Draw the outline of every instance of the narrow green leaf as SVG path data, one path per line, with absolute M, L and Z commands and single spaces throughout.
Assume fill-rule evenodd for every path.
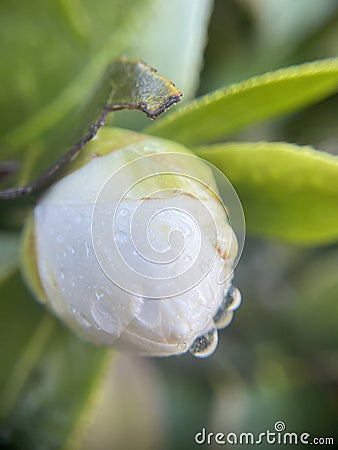
M 106 349 L 99 349 L 82 342 L 67 330 L 39 305 L 34 301 L 25 288 L 17 271 L 12 271 L 0 285 L 0 314 L 1 320 L 0 339 L 3 344 L 0 356 L 0 448 L 13 448 L 41 450 L 58 449 L 70 443 L 81 434 L 81 427 L 86 426 L 82 418 L 89 414 L 88 407 L 93 405 L 98 390 L 108 354 Z
M 211 146 L 197 147 L 196 151 L 199 156 L 206 159 L 218 167 L 229 179 L 233 184 L 242 202 L 247 224 L 248 230 L 254 233 L 304 244 L 319 244 L 338 240 L 338 157 L 326 153 L 317 151 L 309 147 L 301 147 L 285 143 L 276 143 L 258 142 L 256 143 L 230 143 Z
M 215 140 L 251 124 L 297 110 L 330 95 L 338 89 L 338 57 L 325 60 L 294 66 L 265 74 L 230 86 L 200 98 L 171 114 L 164 119 L 147 128 L 145 132 L 161 136 L 171 138 L 188 145 L 201 143 Z

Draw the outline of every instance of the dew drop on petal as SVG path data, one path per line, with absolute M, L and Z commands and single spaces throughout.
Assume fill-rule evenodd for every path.
M 182 352 L 184 352 L 186 350 L 187 346 L 186 341 L 182 340 L 180 341 L 179 341 L 177 345 L 177 349 Z
M 127 208 L 124 208 L 120 209 L 120 210 L 118 214 L 119 217 L 125 217 L 129 215 L 129 210 Z
M 224 293 L 224 298 L 222 303 L 218 310 L 214 316 L 214 321 L 217 329 L 222 329 L 228 326 L 232 320 L 233 316 L 233 311 L 237 309 L 240 305 L 241 301 L 241 294 L 239 290 L 234 286 L 230 286 Z
M 225 296 L 227 309 L 230 311 L 234 311 L 235 310 L 240 306 L 241 302 L 241 294 L 238 288 L 235 287 L 231 285 Z
M 95 296 L 97 300 L 100 300 L 103 296 L 104 298 L 104 294 L 102 293 L 95 292 Z
M 126 233 L 123 231 L 119 231 L 115 234 L 115 238 L 117 241 L 117 243 L 123 244 L 127 242 L 128 241 L 128 237 Z
M 228 326 L 230 323 L 233 317 L 233 312 L 231 311 L 227 308 L 225 303 L 223 302 L 214 317 L 214 322 L 217 328 L 218 329 L 222 329 Z
M 90 254 L 90 249 L 88 245 L 87 241 L 84 241 L 84 245 L 87 258 Z
M 76 315 L 76 309 L 73 307 L 68 307 L 69 312 L 74 315 Z
M 204 358 L 210 356 L 215 350 L 217 346 L 218 340 L 218 336 L 217 329 L 213 328 L 208 332 L 196 338 L 189 350 L 192 355 L 199 358 Z

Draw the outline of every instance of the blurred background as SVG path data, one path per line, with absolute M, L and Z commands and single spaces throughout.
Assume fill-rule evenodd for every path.
M 229 328 L 220 332 L 218 349 L 211 357 L 200 361 L 189 354 L 165 359 L 144 359 L 116 354 L 103 378 L 96 400 L 85 415 L 85 425 L 74 440 L 82 450 L 139 449 L 195 449 L 194 435 L 204 427 L 209 431 L 227 433 L 273 431 L 274 423 L 281 419 L 286 425 L 286 431 L 334 437 L 338 446 L 338 419 L 338 244 L 316 247 L 300 247 L 257 236 L 247 236 L 244 252 L 235 273 L 234 283 L 242 292 L 242 304 Z M 116 53 L 143 59 L 173 81 L 184 94 L 184 101 L 244 78 L 289 65 L 338 55 L 338 2 L 334 0 L 223 0 L 208 1 L 154 1 L 151 14 L 146 12 L 146 3 L 134 9 L 135 23 L 121 12 L 120 23 L 125 20 L 132 40 L 118 46 L 119 30 L 114 34 Z M 308 145 L 338 155 L 338 98 L 337 94 L 294 115 L 261 124 L 231 136 L 230 140 L 255 140 L 285 141 Z M 58 61 L 56 53 L 49 55 L 53 65 L 61 64 L 65 72 L 64 79 L 50 87 L 41 83 L 38 94 L 35 89 L 33 68 L 26 77 L 17 71 L 14 75 L 19 90 L 32 93 L 19 97 L 18 93 L 2 95 L 2 126 L 8 151 L 13 148 L 19 153 L 26 140 L 35 158 L 55 131 L 47 123 L 43 131 L 34 131 L 20 143 L 13 138 L 15 130 L 23 123 L 21 136 L 29 135 L 24 126 L 34 107 L 36 111 L 49 107 L 46 100 L 62 89 L 77 69 L 67 66 L 68 48 L 65 42 Z M 109 7 L 103 2 L 94 6 L 98 11 L 94 32 L 97 42 L 77 53 L 78 62 L 92 57 L 91 50 L 97 57 L 97 68 L 88 75 L 93 80 L 106 63 L 106 57 L 96 53 L 108 38 Z M 0 441 L 3 448 L 34 448 L 24 442 L 25 431 L 12 423 L 20 423 L 25 410 L 19 402 Z M 81 8 L 80 1 L 73 0 L 65 7 L 66 2 L 55 2 L 73 22 L 76 38 L 80 43 L 90 17 Z M 112 121 L 119 126 L 141 129 L 147 122 L 138 112 L 127 112 L 115 116 Z M 7 228 L 20 228 L 22 218 L 16 210 Z M 57 122 L 61 128 L 73 109 L 72 104 Z M 26 15 L 32 13 L 28 5 L 20 23 L 30 30 Z M 12 24 L 7 28 L 15 49 L 16 42 Z M 115 2 L 120 8 L 131 9 L 130 2 Z M 35 104 L 28 106 L 30 95 L 35 97 Z M 143 14 L 140 27 L 136 28 L 137 19 Z M 5 75 L 10 66 L 0 69 Z M 41 7 L 39 20 L 44 21 Z M 12 231 L 6 239 L 15 238 Z M 10 2 L 3 1 L 10 11 Z M 4 15 L 0 24 L 6 26 Z M 28 422 L 27 428 L 36 424 Z

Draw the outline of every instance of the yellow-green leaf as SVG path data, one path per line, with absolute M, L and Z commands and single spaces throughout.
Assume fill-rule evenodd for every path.
M 148 66 L 144 62 L 137 60 L 129 60 L 125 58 L 120 58 L 113 62 L 108 68 L 106 76 L 102 82 L 102 88 L 100 93 L 102 98 L 102 105 L 107 106 L 109 110 L 130 109 L 138 109 L 144 112 L 151 118 L 155 118 L 173 104 L 180 100 L 181 94 L 169 80 L 156 73 L 156 70 Z
M 248 143 L 239 143 L 236 142 L 196 148 L 197 155 L 206 159 L 218 167 L 230 180 L 237 191 L 243 206 L 248 230 L 254 233 L 304 244 L 317 244 L 336 241 L 338 237 L 338 157 L 306 147 L 301 147 L 285 143 L 270 143 L 266 142 Z
M 68 132 L 73 136 L 72 147 L 68 152 L 67 138 L 63 136 L 64 141 L 63 146 L 59 143 L 59 153 L 63 154 L 56 163 L 54 152 L 45 151 L 33 160 L 33 164 L 27 164 L 33 159 L 26 156 L 26 164 L 18 175 L 20 179 L 24 178 L 31 180 L 41 175 L 36 181 L 24 186 L 20 184 L 18 189 L 9 188 L 0 192 L 0 198 L 8 199 L 30 194 L 44 188 L 52 182 L 66 163 L 75 157 L 80 151 L 83 146 L 95 136 L 99 128 L 103 126 L 109 112 L 125 109 L 135 109 L 143 111 L 148 117 L 155 118 L 173 104 L 180 100 L 181 94 L 169 80 L 157 74 L 155 69 L 138 60 L 129 60 L 120 57 L 109 65 L 101 81 L 92 94 L 91 98 L 86 106 L 84 115 L 75 126 L 69 123 Z M 56 142 L 52 139 L 46 150 L 50 150 Z M 52 161 L 56 164 L 48 168 Z
M 171 138 L 188 145 L 214 141 L 251 124 L 295 111 L 328 96 L 338 90 L 338 57 L 291 67 L 264 74 L 214 92 L 198 99 L 185 106 L 158 122 L 148 127 L 145 131 L 151 134 Z

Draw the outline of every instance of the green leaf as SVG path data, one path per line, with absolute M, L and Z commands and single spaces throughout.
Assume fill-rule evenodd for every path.
M 154 0 L 145 0 L 141 2 L 130 0 L 100 1 L 100 8 L 94 1 L 82 0 L 46 2 L 42 0 L 33 0 L 29 2 L 14 0 L 10 2 L 0 2 L 0 36 L 3 64 L 0 72 L 1 90 L 0 109 L 2 113 L 0 127 L 0 149 L 7 154 L 23 152 L 47 132 L 57 126 L 58 132 L 56 136 L 65 130 L 63 118 L 80 112 L 76 110 L 101 75 L 106 66 L 113 58 L 118 56 L 137 39 L 138 34 L 148 17 L 149 9 Z
M 211 141 L 229 134 L 251 124 L 297 110 L 330 95 L 338 89 L 338 58 L 324 60 L 283 69 L 265 74 L 230 86 L 200 98 L 144 130 L 148 133 L 171 138 L 188 145 Z
M 292 50 L 311 33 L 319 28 L 326 20 L 334 15 L 337 4 L 336 0 L 324 0 L 319 3 L 317 0 L 299 0 L 295 2 L 292 0 L 285 0 L 281 3 L 275 3 L 268 0 L 261 0 L 258 4 L 253 4 L 254 12 L 257 22 L 257 42 L 261 47 L 263 51 L 271 55 L 273 50 L 278 54 L 274 56 L 280 58 Z M 277 16 L 279 20 L 275 20 Z
M 0 231 L 0 246 L 1 250 L 0 255 L 0 282 L 13 268 L 17 266 L 19 257 L 19 241 L 20 243 L 19 234 L 11 232 Z
M 173 104 L 180 100 L 181 94 L 169 80 L 157 74 L 155 69 L 151 68 L 141 61 L 137 60 L 128 60 L 125 58 L 120 58 L 112 63 L 108 68 L 107 74 L 102 83 L 101 96 L 105 106 L 111 111 L 123 109 L 139 109 L 154 119 Z
M 78 123 L 77 143 L 67 152 L 65 147 L 63 156 L 52 166 L 47 168 L 53 160 L 53 154 L 44 151 L 40 158 L 32 158 L 30 154 L 26 158 L 26 163 L 19 175 L 20 179 L 26 178 L 31 179 L 39 174 L 41 175 L 36 181 L 25 186 L 19 185 L 18 189 L 10 188 L 0 192 L 0 198 L 10 199 L 40 191 L 52 183 L 65 165 L 77 155 L 85 144 L 94 138 L 98 130 L 105 123 L 108 112 L 126 109 L 137 109 L 143 111 L 149 118 L 155 118 L 173 104 L 180 100 L 181 94 L 169 80 L 157 74 L 155 70 L 139 60 L 129 60 L 121 58 L 110 64 L 103 78 L 93 94 L 90 102 L 87 106 L 85 118 Z M 83 130 L 88 130 L 83 138 Z M 48 170 L 41 174 L 43 168 Z M 74 129 L 69 125 L 70 130 Z
M 208 23 L 213 4 L 213 0 L 177 0 L 158 0 L 151 20 L 128 55 L 140 58 L 155 66 L 158 70 L 177 84 L 184 93 L 184 100 L 193 96 L 198 84 L 200 71 L 205 43 L 207 37 Z M 163 31 L 164 24 L 168 24 L 165 34 Z
M 152 11 L 152 18 L 140 33 L 137 42 L 125 53 L 131 58 L 139 58 L 157 68 L 159 72 L 163 74 L 175 83 L 184 94 L 182 101 L 184 102 L 193 97 L 198 86 L 200 71 L 202 67 L 203 51 L 206 43 L 209 18 L 213 4 L 213 0 L 170 0 L 157 0 Z M 131 129 L 139 131 L 148 125 L 146 118 L 139 114 L 130 114 L 130 112 L 123 112 L 114 117 L 114 126 Z M 165 33 L 162 31 L 165 26 Z
M 0 354 L 0 447 L 41 450 L 58 449 L 65 446 L 71 447 L 79 437 L 86 425 L 84 419 L 93 407 L 105 366 L 108 354 L 106 349 L 99 349 L 80 341 L 34 301 L 25 288 L 17 271 L 12 271 L 0 285 L 1 302 L 0 307 L 1 320 L 0 339 L 4 344 Z
M 338 252 L 333 249 L 333 251 L 325 252 L 310 260 L 303 270 L 297 274 L 295 289 L 295 297 L 286 312 L 289 325 L 293 327 L 294 334 L 305 349 L 311 348 L 312 353 L 331 350 L 335 352 L 338 346 L 337 322 L 338 308 L 337 296 L 338 286 L 337 268 L 338 266 Z
M 301 147 L 285 143 L 276 143 L 258 142 L 256 143 L 230 143 L 196 148 L 197 155 L 216 165 L 229 179 L 233 184 L 242 202 L 248 228 L 250 232 L 304 244 L 319 244 L 338 240 L 338 157 L 326 153 L 317 151 L 309 147 Z

